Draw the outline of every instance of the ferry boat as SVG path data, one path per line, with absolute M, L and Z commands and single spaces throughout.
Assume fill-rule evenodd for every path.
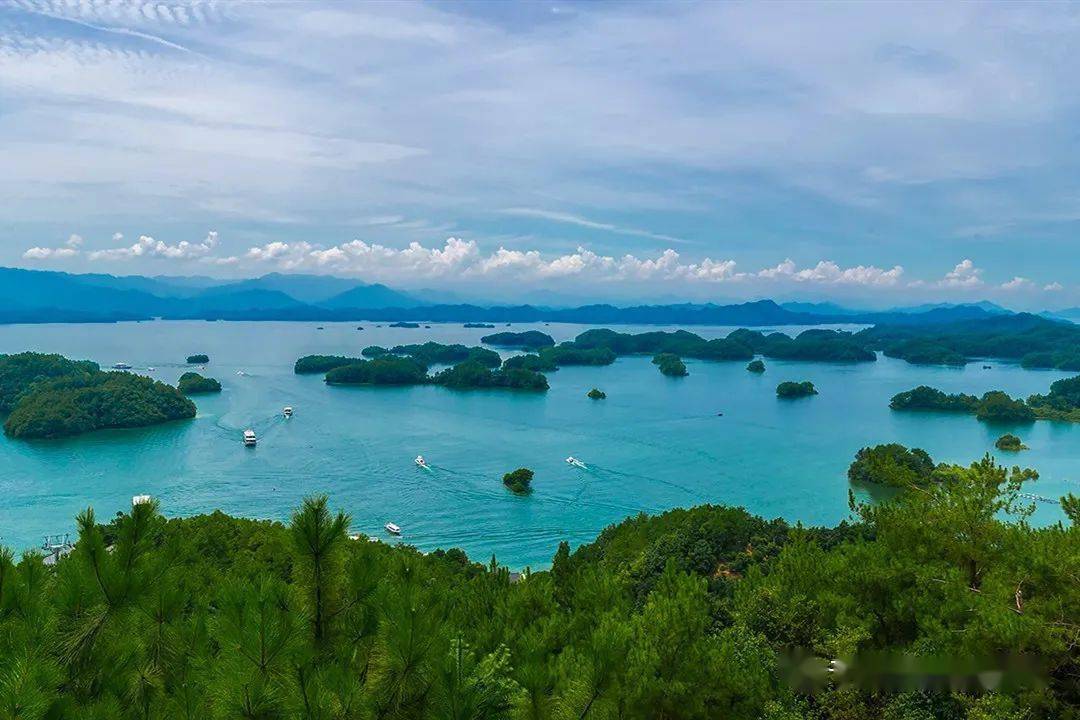
M 390 534 L 397 535 L 401 535 L 401 528 L 397 525 L 391 522 L 387 522 L 384 527 Z
M 422 455 L 418 455 L 414 461 L 417 466 L 427 469 L 429 467 L 426 461 Z
M 243 444 L 248 447 L 253 447 L 257 444 L 257 439 L 254 431 L 250 429 L 246 429 L 243 434 Z
M 291 418 L 293 415 L 293 408 L 290 406 L 285 406 L 283 409 L 283 416 L 286 418 Z
M 116 362 L 112 367 L 112 369 L 119 370 L 129 370 L 133 367 L 131 365 L 123 362 Z
M 568 456 L 565 461 L 569 464 L 576 467 L 582 468 L 586 468 L 586 465 L 581 461 L 573 456 Z

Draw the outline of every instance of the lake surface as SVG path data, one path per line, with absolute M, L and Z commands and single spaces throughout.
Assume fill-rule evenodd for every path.
M 98 361 L 104 368 L 121 361 L 170 384 L 189 368 L 181 363 L 188 354 L 207 353 L 212 359 L 205 373 L 223 382 L 221 395 L 197 397 L 198 418 L 152 428 L 101 432 L 63 441 L 15 441 L 0 435 L 0 538 L 16 549 L 39 544 L 43 535 L 73 531 L 75 514 L 92 505 L 102 519 L 129 508 L 132 495 L 148 493 L 159 499 L 166 515 L 186 515 L 219 509 L 237 515 L 285 520 L 305 495 L 323 493 L 352 516 L 353 531 L 389 539 L 382 528 L 389 520 L 404 528 L 404 541 L 425 549 L 460 547 L 481 562 L 493 554 L 510 567 L 547 566 L 561 538 L 578 545 L 625 516 L 709 502 L 740 505 L 759 515 L 830 525 L 848 516 L 846 468 L 860 446 L 893 441 L 926 449 L 938 461 L 968 463 L 993 450 L 993 441 L 1008 428 L 990 427 L 967 416 L 891 412 L 889 397 L 920 384 L 973 394 L 1000 388 L 1017 397 L 1043 391 L 1066 372 L 1027 371 L 1004 363 L 971 363 L 964 369 L 919 367 L 881 357 L 878 362 L 848 365 L 767 360 L 765 375 L 747 373 L 744 362 L 686 361 L 689 378 L 662 377 L 648 357 L 620 358 L 612 367 L 569 367 L 550 374 L 547 394 L 417 388 L 327 388 L 320 375 L 298 376 L 291 371 L 297 357 L 308 354 L 356 354 L 367 346 L 434 341 L 476 344 L 488 330 L 441 324 L 419 329 L 378 328 L 372 323 L 322 323 L 230 322 L 191 321 L 84 325 L 0 326 L 0 353 L 34 350 Z M 1015 430 L 1031 450 L 999 459 L 1037 468 L 1043 477 L 1028 490 L 1052 498 L 1080 490 L 1080 425 L 1041 421 Z M 525 465 L 537 472 L 529 497 L 512 496 L 501 484 L 502 473 Z M 813 380 L 821 395 L 793 401 L 779 401 L 773 392 L 780 381 Z M 515 324 L 512 330 L 543 329 L 560 341 L 574 337 L 588 326 Z M 1038 503 L 1034 523 L 1052 523 L 1065 516 L 1057 505 Z M 260 435 L 257 448 L 243 448 L 240 434 L 250 426 Z M 733 327 L 692 327 L 707 338 L 726 335 Z M 584 396 L 594 386 L 607 392 L 607 400 L 593 402 Z M 586 471 L 564 463 L 570 453 L 588 464 Z M 413 465 L 417 453 L 429 459 L 431 471 Z M 290 421 L 280 415 L 286 404 L 296 409 Z M 627 326 L 624 333 L 659 329 Z

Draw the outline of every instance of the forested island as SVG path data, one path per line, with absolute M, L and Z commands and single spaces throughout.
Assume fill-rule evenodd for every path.
M 1048 394 L 1032 394 L 1026 401 L 1013 398 L 1003 391 L 995 390 L 984 393 L 981 397 L 963 393 L 947 394 L 940 390 L 927 386 L 921 386 L 895 395 L 890 402 L 890 407 L 895 410 L 921 410 L 969 413 L 984 421 L 1029 422 L 1040 419 L 1080 422 L 1080 376 L 1052 382 Z
M 209 357 L 205 354 L 195 354 L 187 356 L 186 361 L 189 364 L 205 364 L 209 362 Z
M 1018 452 L 1029 448 L 1024 444 L 1020 438 L 1014 434 L 1006 433 L 999 437 L 995 442 L 995 447 L 1000 450 L 1011 452 Z
M 754 359 L 748 364 L 746 369 L 750 372 L 759 374 L 765 372 L 766 368 L 762 360 L 758 359 Z
M 196 406 L 176 388 L 149 378 L 125 372 L 102 372 L 96 363 L 88 361 L 72 361 L 61 356 L 35 353 L 22 353 L 15 355 L 0 355 L 0 410 L 9 413 L 4 423 L 4 434 L 22 439 L 67 437 L 107 428 L 126 428 L 152 425 L 174 420 L 195 417 Z
M 653 357 L 652 363 L 656 365 L 661 374 L 672 377 L 683 377 L 689 375 L 684 363 L 677 355 L 670 353 L 659 353 Z
M 975 358 L 995 358 L 1019 361 L 1024 368 L 1054 368 L 1062 370 L 1080 370 L 1080 326 L 1025 313 L 934 325 L 909 325 L 894 323 L 880 325 L 860 331 L 853 337 L 866 347 L 881 349 L 886 356 L 904 359 L 911 363 L 961 365 Z
M 532 350 L 555 345 L 554 339 L 549 335 L 540 331 L 532 330 L 521 332 L 501 332 L 481 337 L 481 343 L 497 346 Z
M 293 369 L 298 373 L 325 372 L 325 383 L 332 385 L 371 385 L 402 386 L 432 384 L 457 389 L 501 388 L 534 391 L 546 391 L 549 386 L 545 376 L 537 372 L 519 368 L 499 368 L 499 363 L 494 363 L 494 370 L 487 353 L 496 354 L 483 348 L 470 348 L 462 361 L 434 374 L 429 374 L 428 360 L 432 357 L 443 357 L 442 352 L 429 348 L 423 351 L 416 350 L 414 354 L 400 355 L 390 351 L 378 352 L 371 359 L 330 356 L 309 356 L 298 359 Z M 425 346 L 400 346 L 409 350 Z
M 780 398 L 795 398 L 806 397 L 819 394 L 812 382 L 808 381 L 797 382 L 791 381 L 786 381 L 779 384 L 776 389 L 776 395 Z
M 1080 660 L 1075 650 L 1080 612 L 1080 500 L 1062 499 L 1071 521 L 1038 529 L 1026 523 L 1021 486 L 1031 478 L 984 460 L 967 467 L 952 466 L 941 480 L 874 505 L 855 505 L 852 521 L 832 527 L 795 527 L 729 507 L 708 505 L 628 518 L 574 551 L 561 543 L 549 570 L 513 575 L 494 561 L 480 565 L 455 548 L 423 554 L 410 547 L 349 539 L 351 518 L 318 497 L 305 500 L 287 524 L 211 515 L 165 519 L 151 500 L 102 524 L 91 509 L 79 516 L 77 549 L 50 570 L 37 555 L 0 554 L 4 611 L 0 616 L 0 662 L 20 680 L 2 686 L 3 705 L 28 718 L 126 716 L 151 718 L 286 717 L 525 720 L 572 718 L 784 720 L 1026 720 L 1076 717 Z M 840 665 L 828 683 L 791 673 L 805 662 L 786 663 L 792 648 L 803 648 L 823 670 L 832 658 L 925 655 L 971 660 L 950 670 L 955 681 L 930 692 L 848 685 L 856 670 Z M 1038 670 L 1011 670 L 988 692 L 977 675 L 1001 670 L 999 656 L 1017 654 L 1040 661 Z M 917 681 L 899 664 L 900 678 Z
M 208 378 L 194 372 L 186 372 L 179 378 L 178 385 L 180 392 L 186 395 L 213 393 L 217 393 L 221 392 L 221 386 L 219 381 L 213 378 Z

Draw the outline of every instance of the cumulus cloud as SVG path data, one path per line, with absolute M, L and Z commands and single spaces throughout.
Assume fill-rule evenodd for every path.
M 973 261 L 969 259 L 964 259 L 954 267 L 952 271 L 948 272 L 942 280 L 938 282 L 938 287 L 957 288 L 972 288 L 981 286 L 983 283 L 981 276 L 982 270 L 974 265 Z
M 1019 276 L 1014 276 L 1012 279 L 1004 283 L 1002 283 L 1001 288 L 1005 290 L 1019 290 L 1032 289 L 1036 287 L 1036 284 L 1030 279 Z
M 28 249 L 22 255 L 23 259 L 36 260 L 65 259 L 73 257 L 79 254 L 78 248 L 68 247 L 53 248 L 36 246 Z
M 107 260 L 128 260 L 136 258 L 161 258 L 173 260 L 191 260 L 206 256 L 217 246 L 219 234 L 215 231 L 209 231 L 204 241 L 193 243 L 185 241 L 172 245 L 148 235 L 141 235 L 136 242 L 129 246 L 103 249 L 90 252 L 87 257 L 92 261 Z M 115 242 L 121 242 L 124 235 L 117 233 L 112 237 Z
M 1050 283 L 1043 286 L 1043 291 L 1056 292 L 1063 290 L 1063 285 L 1060 283 L 1055 281 Z
M 799 270 L 791 259 L 787 259 L 775 267 L 762 270 L 757 273 L 758 277 L 772 279 L 787 279 L 799 282 L 808 282 L 828 284 L 875 286 L 896 286 L 905 272 L 899 264 L 888 270 L 874 266 L 866 266 L 860 265 L 848 268 L 841 268 L 837 263 L 830 261 L 820 261 L 815 266 Z

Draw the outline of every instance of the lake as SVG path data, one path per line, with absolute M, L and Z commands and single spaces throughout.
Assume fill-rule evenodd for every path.
M 76 513 L 91 505 L 102 519 L 129 508 L 132 495 L 147 493 L 159 499 L 165 515 L 187 515 L 219 509 L 231 514 L 285 520 L 305 495 L 323 493 L 352 517 L 353 531 L 390 540 L 382 526 L 390 520 L 404 529 L 403 541 L 425 550 L 458 546 L 479 562 L 493 555 L 511 568 L 547 566 L 559 541 L 588 542 L 604 527 L 629 515 L 703 503 L 738 504 L 757 514 L 811 524 L 833 524 L 848 516 L 846 469 L 860 446 L 893 441 L 924 448 L 938 461 L 968 463 L 993 450 L 993 442 L 1004 430 L 1015 430 L 1031 449 L 1015 455 L 996 453 L 1002 462 L 1037 467 L 1042 477 L 1028 491 L 1053 498 L 1079 490 L 1080 426 L 1042 421 L 1019 428 L 990 427 L 967 416 L 891 412 L 890 396 L 921 384 L 978 394 L 996 388 L 1024 398 L 1068 373 L 1023 370 L 1013 364 L 975 362 L 962 369 L 915 366 L 882 357 L 875 363 L 842 365 L 766 360 L 766 374 L 748 373 L 743 362 L 687 361 L 687 378 L 664 378 L 647 357 L 625 357 L 608 367 L 569 367 L 549 374 L 550 392 L 454 391 L 438 387 L 392 388 L 326 387 L 320 375 L 296 376 L 293 361 L 306 354 L 358 354 L 363 347 L 428 341 L 473 343 L 494 330 L 435 324 L 428 329 L 378 328 L 372 323 L 319 323 L 167 321 L 105 325 L 0 325 L 0 353 L 33 350 L 98 361 L 105 368 L 119 361 L 174 385 L 189 354 L 206 352 L 212 360 L 204 373 L 223 382 L 221 395 L 196 397 L 197 419 L 137 430 L 106 431 L 62 441 L 15 441 L 0 435 L 0 539 L 16 549 L 37 545 L 45 534 L 72 532 Z M 534 492 L 525 498 L 512 495 L 500 483 L 503 473 L 522 466 L 535 470 Z M 773 390 L 783 380 L 812 380 L 821 395 L 781 402 Z M 511 330 L 543 329 L 560 341 L 572 338 L 589 326 L 515 324 Z M 1065 517 L 1057 505 L 1038 502 L 1034 523 L 1047 524 Z M 725 336 L 733 327 L 691 327 L 705 338 Z M 257 448 L 243 448 L 240 434 L 250 426 L 260 436 Z M 592 386 L 606 391 L 606 401 L 585 398 Z M 582 470 L 564 462 L 571 453 L 588 464 Z M 433 467 L 426 471 L 412 462 L 421 453 Z M 674 328 L 625 326 L 623 333 Z M 280 412 L 287 404 L 296 410 L 289 421 Z M 761 328 L 797 333 L 805 328 Z

